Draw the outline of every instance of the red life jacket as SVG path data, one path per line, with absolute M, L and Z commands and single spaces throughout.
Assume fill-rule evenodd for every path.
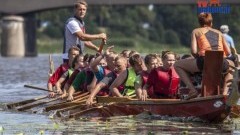
M 169 90 L 172 92 L 170 93 L 176 95 L 179 87 L 180 81 L 180 79 L 177 73 L 174 68 L 171 68 L 169 71 L 169 75 L 171 76 L 170 80 L 171 78 L 171 82 L 169 88 Z
M 51 83 L 54 87 L 56 83 L 61 77 L 69 68 L 69 65 L 66 63 L 62 63 L 64 64 L 61 64 L 50 78 L 49 77 L 48 83 Z M 66 82 L 65 81 L 61 84 L 64 85 Z
M 180 80 L 179 77 L 174 68 L 170 68 L 170 70 L 166 71 L 165 71 L 161 68 L 157 68 L 159 69 L 153 69 L 156 71 L 157 77 L 158 78 L 155 83 L 156 83 L 153 88 L 154 94 L 155 95 L 157 96 L 170 97 L 176 96 Z
M 116 88 L 118 89 L 120 93 L 123 93 L 125 88 L 124 85 L 125 87 L 124 83 L 120 85 Z M 116 78 L 120 75 L 114 72 L 116 76 Z
M 108 73 L 112 72 L 106 65 L 105 67 L 103 67 L 104 71 L 104 75 L 105 77 Z
M 142 81 L 142 87 L 146 84 L 148 77 L 149 73 L 146 71 L 142 71 L 140 75 L 141 75 Z M 148 96 L 151 98 L 154 96 L 154 93 L 152 85 L 147 91 Z

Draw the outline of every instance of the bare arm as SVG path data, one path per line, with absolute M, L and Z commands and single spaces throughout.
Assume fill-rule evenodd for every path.
M 98 68 L 99 62 L 103 59 L 103 55 L 99 55 L 90 65 L 91 68 L 93 72 L 98 72 Z
M 138 98 L 140 99 L 140 98 L 142 94 L 142 81 L 140 76 L 137 76 L 137 77 L 134 83 L 135 92 L 136 92 Z M 137 80 L 139 81 L 136 81 Z
M 63 93 L 61 97 L 63 98 L 67 96 L 67 92 L 70 86 L 68 83 L 65 83 L 63 90 Z
M 109 88 L 113 95 L 119 97 L 123 97 L 119 91 L 117 87 L 124 83 L 125 79 L 126 81 L 127 75 L 127 70 L 126 70 L 121 73 L 120 74 L 114 81 Z
M 142 93 L 142 95 L 140 99 L 144 101 L 146 100 L 148 95 L 147 96 L 147 91 L 150 87 L 150 85 L 146 84 L 143 86 Z
M 86 102 L 87 105 L 92 105 L 93 104 L 93 100 L 94 98 L 101 89 L 106 86 L 106 84 L 102 82 L 99 82 L 96 86 L 92 91 L 89 97 Z
M 90 41 L 86 41 L 84 42 L 86 47 L 92 50 L 98 51 L 99 49 L 100 48 L 95 45 Z
M 71 85 L 69 89 L 69 93 L 68 96 L 67 101 L 72 101 L 73 99 L 73 94 L 75 91 L 74 87 Z
M 47 87 L 49 91 L 53 91 L 53 87 L 52 83 L 48 83 Z
M 65 80 L 67 78 L 66 74 L 68 74 L 68 71 L 66 71 L 59 79 L 56 84 L 57 93 L 62 92 L 61 85 Z
M 197 44 L 196 33 L 197 32 L 193 31 L 191 37 L 191 52 L 194 57 L 197 56 Z
M 73 34 L 75 35 L 80 39 L 83 41 L 90 41 L 98 39 L 102 39 L 106 40 L 106 38 L 107 38 L 105 33 L 97 34 L 88 34 L 82 32 L 82 31 L 78 31 L 75 33 Z
M 54 97 L 55 95 L 54 90 L 53 92 L 53 87 L 52 83 L 48 83 L 47 88 L 48 86 L 49 94 L 48 92 L 49 97 Z

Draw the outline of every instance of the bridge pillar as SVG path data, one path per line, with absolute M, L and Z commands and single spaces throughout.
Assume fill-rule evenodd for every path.
M 2 44 L 1 45 L 1 55 L 4 56 L 21 57 L 25 56 L 25 49 L 24 30 L 24 18 L 19 16 L 5 16 L 7 17 L 3 17 L 2 22 L 2 26 L 1 24 L 2 29 L 1 40 Z
M 25 25 L 25 43 L 26 41 L 25 46 L 25 56 L 37 56 L 36 39 L 36 24 L 37 26 L 36 21 L 35 14 L 33 13 L 28 13 L 30 14 L 26 14 L 24 15 Z

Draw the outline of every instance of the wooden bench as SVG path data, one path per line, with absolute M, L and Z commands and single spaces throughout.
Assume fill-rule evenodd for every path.
M 222 78 L 222 74 L 223 56 L 223 51 L 207 51 L 205 52 L 204 63 L 203 72 L 202 87 L 202 91 L 201 93 L 203 97 L 215 95 L 219 95 L 220 93 Z

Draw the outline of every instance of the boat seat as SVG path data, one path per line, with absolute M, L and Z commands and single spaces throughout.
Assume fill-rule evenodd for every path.
M 203 97 L 215 95 L 219 95 L 220 93 L 222 78 L 222 74 L 223 56 L 223 51 L 207 51 L 205 52 L 204 63 L 203 72 L 202 85 L 202 89 L 201 93 Z

